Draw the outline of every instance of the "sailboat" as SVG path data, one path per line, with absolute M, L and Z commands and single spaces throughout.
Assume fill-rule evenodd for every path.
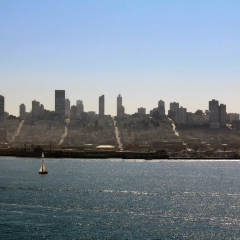
M 39 170 L 39 174 L 47 174 L 48 173 L 45 166 L 43 159 Z

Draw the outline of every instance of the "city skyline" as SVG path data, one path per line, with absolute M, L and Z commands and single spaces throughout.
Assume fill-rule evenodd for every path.
M 198 109 L 207 109 L 209 99 L 217 99 L 228 106 L 228 112 L 239 112 L 238 99 L 238 94 L 240 71 L 239 65 L 240 61 L 240 32 L 239 27 L 240 21 L 239 16 L 240 2 L 234 1 L 203 1 L 199 2 L 187 1 L 182 2 L 168 1 L 123 1 L 113 2 L 109 0 L 97 1 L 53 1 L 49 2 L 31 1 L 18 2 L 10 1 L 0 1 L 0 33 L 2 37 L 0 49 L 0 94 L 5 97 L 5 109 L 12 114 L 18 115 L 20 103 L 25 103 L 28 112 L 31 107 L 31 102 L 35 99 L 43 104 L 46 109 L 54 110 L 54 98 L 51 93 L 57 89 L 66 89 L 66 98 L 73 102 L 81 98 L 84 102 L 85 111 L 93 111 L 98 112 L 98 96 L 106 95 L 105 114 L 115 115 L 116 109 L 115 96 L 121 94 L 124 99 L 125 113 L 135 112 L 140 107 L 146 108 L 148 112 L 160 99 L 164 99 L 166 107 L 175 100 L 192 112 Z
M 118 116 L 119 106 L 123 108 L 123 114 L 130 114 L 138 113 L 139 109 L 143 108 L 146 114 L 150 114 L 151 111 L 159 111 L 163 115 L 168 115 L 168 110 L 176 111 L 175 107 L 172 106 L 175 105 L 179 108 L 183 108 L 186 109 L 186 112 L 195 112 L 198 110 L 202 110 L 204 114 L 205 110 L 210 111 L 211 107 L 210 106 L 210 102 L 215 101 L 219 104 L 219 100 L 214 99 L 210 100 L 210 99 L 206 101 L 208 105 L 205 109 L 196 108 L 194 111 L 190 111 L 187 106 L 183 106 L 180 102 L 171 101 L 167 106 L 165 101 L 161 99 L 162 100 L 157 101 L 154 106 L 147 110 L 144 106 L 140 106 L 132 112 L 125 112 L 125 108 L 122 104 L 122 97 L 120 93 L 115 98 L 115 103 L 116 107 L 115 110 L 115 114 L 109 114 L 105 113 L 105 95 L 99 96 L 98 101 L 98 107 L 97 111 L 92 110 L 94 109 L 85 110 L 85 106 L 82 100 L 78 100 L 72 101 L 65 97 L 65 90 L 55 90 L 55 104 L 55 109 L 49 109 L 45 108 L 43 104 L 40 105 L 40 101 L 35 100 L 31 101 L 31 108 L 29 109 L 26 108 L 26 103 L 21 103 L 18 107 L 18 113 L 14 116 L 21 116 L 21 110 L 24 104 L 24 112 L 32 112 L 32 116 L 33 115 L 39 116 L 39 111 L 48 110 L 56 113 L 57 115 L 59 110 L 56 107 L 59 103 L 58 97 L 56 97 L 56 94 L 62 94 L 62 98 L 62 102 L 60 108 L 65 110 L 65 116 L 69 116 L 71 107 L 76 107 L 77 114 L 79 115 L 83 112 L 94 112 L 99 115 L 100 107 L 102 112 L 101 116 L 106 115 Z M 10 112 L 8 112 L 5 106 L 6 104 L 6 100 L 4 96 L 0 95 L 0 97 L 3 97 L 3 107 L 4 111 L 11 115 L 15 115 Z M 230 113 L 239 113 L 237 112 L 233 112 L 229 111 L 227 105 L 222 103 L 219 105 L 225 106 L 225 112 Z M 68 103 L 68 108 L 66 108 L 66 100 Z M 38 107 L 34 111 L 34 106 Z M 36 111 L 36 113 L 33 112 Z M 76 106 L 75 104 L 76 101 Z

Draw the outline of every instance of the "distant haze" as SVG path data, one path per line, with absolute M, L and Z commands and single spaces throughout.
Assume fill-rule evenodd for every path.
M 5 110 L 14 115 L 19 115 L 19 104 L 24 103 L 28 112 L 31 108 L 31 101 L 35 99 L 43 104 L 46 109 L 54 110 L 54 89 L 64 89 L 73 106 L 79 98 L 83 101 L 85 111 L 98 111 L 98 97 L 105 94 L 105 114 L 116 115 L 116 100 L 118 93 L 122 95 L 126 113 L 135 113 L 139 107 L 145 107 L 148 113 L 150 109 L 157 107 L 158 100 L 163 99 L 167 110 L 170 102 L 178 102 L 189 111 L 203 110 L 208 109 L 208 101 L 214 98 L 227 105 L 227 112 L 240 112 L 239 101 L 240 75 L 240 19 L 239 15 L 240 1 L 172 1 L 154 1 L 125 0 L 117 1 L 108 0 L 56 1 L 36 1 L 30 0 L 20 1 L 0 1 L 0 95 L 5 96 Z

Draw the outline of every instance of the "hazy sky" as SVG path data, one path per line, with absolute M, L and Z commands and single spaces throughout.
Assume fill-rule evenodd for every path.
M 227 105 L 227 112 L 240 112 L 239 100 L 240 78 L 240 1 L 236 0 L 205 0 L 191 0 L 187 1 L 181 0 L 84 0 L 35 0 L 0 0 L 0 95 L 5 96 L 5 110 L 12 114 L 19 115 L 19 104 L 24 103 L 29 111 L 31 107 L 31 101 L 35 99 L 39 101 L 49 110 L 54 110 L 54 89 L 65 89 L 72 106 L 79 99 L 83 100 L 85 111 L 98 111 L 98 97 L 105 94 L 105 113 L 116 115 L 116 98 L 119 93 L 123 96 L 123 104 L 127 113 L 135 113 L 138 107 L 145 107 L 148 111 L 157 105 L 158 100 L 163 99 L 168 110 L 170 102 L 178 102 L 189 111 L 208 108 L 208 101 L 214 98 Z

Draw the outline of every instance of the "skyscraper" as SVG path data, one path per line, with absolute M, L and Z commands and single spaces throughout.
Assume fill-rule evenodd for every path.
M 220 127 L 219 116 L 219 102 L 217 100 L 213 99 L 212 101 L 209 101 L 209 109 L 210 117 L 209 115 L 210 124 L 210 128 L 218 128 Z
M 123 119 L 125 114 L 125 110 L 124 106 L 119 106 L 118 113 L 118 118 L 119 120 Z
M 39 102 L 35 100 L 33 100 L 32 103 L 32 117 L 34 118 L 38 118 L 40 115 L 40 102 Z
M 4 98 L 1 94 L 0 96 L 0 123 L 3 122 L 4 122 Z
M 158 109 L 159 113 L 161 116 L 165 115 L 165 102 L 161 100 L 159 101 L 158 102 Z
M 103 117 L 105 113 L 105 109 L 104 105 L 105 103 L 104 99 L 104 95 L 103 95 L 99 97 L 99 117 Z
M 181 107 L 177 109 L 177 124 L 186 124 L 187 120 L 187 109 L 182 107 Z
M 122 98 L 120 94 L 119 94 L 117 98 L 117 117 L 119 117 L 119 110 L 122 105 Z
M 73 105 L 72 107 L 71 105 L 71 114 L 70 118 L 73 120 L 76 120 L 77 118 L 77 106 Z
M 41 104 L 40 106 L 40 102 L 39 102 L 35 100 L 33 101 L 32 102 L 32 116 L 33 118 L 37 118 L 44 115 L 44 106 Z
M 24 104 L 21 104 L 19 109 L 20 111 L 20 117 L 21 119 L 25 119 L 26 112 L 26 108 Z
M 179 103 L 175 102 L 171 102 L 173 103 L 170 103 L 170 111 L 174 111 L 177 115 L 177 110 L 179 107 Z
M 226 120 L 227 116 L 226 109 L 226 105 L 222 104 L 220 104 L 219 109 L 219 116 L 220 126 L 224 127 L 225 125 L 226 127 Z
M 124 106 L 122 106 L 122 98 L 120 94 L 119 94 L 117 98 L 117 119 L 119 120 L 123 118 L 124 118 L 125 110 Z
M 55 114 L 60 116 L 63 117 L 65 116 L 65 90 L 55 90 Z
M 177 111 L 179 108 L 179 103 L 175 102 L 171 102 L 173 103 L 170 103 L 170 110 L 168 112 L 168 116 L 173 120 L 176 122 L 177 122 Z
M 122 98 L 120 94 L 119 94 L 117 98 L 117 110 L 119 106 L 122 106 Z
M 71 112 L 70 109 L 70 100 L 69 99 L 65 99 L 65 114 L 68 116 L 66 117 L 70 117 Z
M 81 100 L 77 100 L 76 103 L 77 111 L 77 115 L 81 115 L 82 112 L 84 112 L 84 108 L 83 101 Z
M 140 117 L 144 116 L 146 113 L 146 108 L 140 107 L 142 108 L 138 108 L 138 113 Z

